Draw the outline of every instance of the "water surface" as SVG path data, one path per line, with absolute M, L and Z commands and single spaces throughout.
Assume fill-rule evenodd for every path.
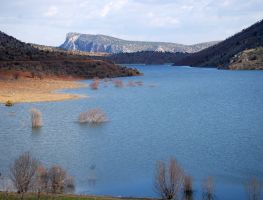
M 263 71 L 231 71 L 160 65 L 143 66 L 133 65 L 143 72 L 145 76 L 121 78 L 126 84 L 129 80 L 143 81 L 144 86 L 117 88 L 111 85 L 106 87 L 103 83 L 97 91 L 86 88 L 67 90 L 74 93 L 88 95 L 90 98 L 60 102 L 38 103 L 21 103 L 11 107 L 0 106 L 0 171 L 6 174 L 8 167 L 16 157 L 25 151 L 30 151 L 47 166 L 58 164 L 62 166 L 76 179 L 76 193 L 124 196 L 156 196 L 153 186 L 155 164 L 157 160 L 167 160 L 172 157 L 176 158 L 187 174 L 191 175 L 194 180 L 196 200 L 200 197 L 202 180 L 209 176 L 214 176 L 217 199 L 246 199 L 244 184 L 248 177 L 255 176 L 263 182 Z M 98 106 L 107 113 L 109 121 L 101 126 L 80 125 L 77 121 L 79 113 Z M 42 111 L 44 126 L 38 131 L 31 130 L 29 109 L 35 107 Z

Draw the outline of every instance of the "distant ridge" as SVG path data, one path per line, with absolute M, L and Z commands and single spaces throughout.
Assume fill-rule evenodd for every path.
M 175 65 L 183 65 L 203 67 L 216 67 L 224 69 L 228 69 L 230 63 L 232 59 L 243 51 L 249 49 L 257 48 L 258 47 L 263 46 L 263 20 L 260 21 L 247 28 L 236 34 L 217 44 L 201 51 L 196 53 L 191 54 L 175 62 Z M 236 66 L 235 69 L 239 69 Z M 245 69 L 244 65 L 242 68 Z
M 90 52 L 94 52 L 117 53 L 127 53 L 143 51 L 147 51 L 170 52 L 185 52 L 190 53 L 197 52 L 201 50 L 211 46 L 218 43 L 218 41 L 209 42 L 191 45 L 186 45 L 174 43 L 162 42 L 156 42 L 134 41 L 130 41 L 104 35 L 94 35 L 90 34 L 72 33 L 67 33 L 65 42 L 59 47 L 68 50 L 76 50 Z

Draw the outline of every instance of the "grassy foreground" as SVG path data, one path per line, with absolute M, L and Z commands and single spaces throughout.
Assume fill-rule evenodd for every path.
M 60 195 L 51 195 L 41 194 L 40 199 L 41 200 L 144 200 L 142 199 L 149 200 L 154 200 L 150 198 L 125 198 L 117 197 L 101 196 L 97 196 L 79 195 L 66 194 Z M 6 200 L 4 199 L 13 200 L 18 200 L 20 199 L 20 195 L 16 193 L 8 193 L 7 197 L 4 193 L 5 192 L 0 192 L 0 200 Z M 38 194 L 29 193 L 24 195 L 24 200 L 38 200 L 37 195 Z

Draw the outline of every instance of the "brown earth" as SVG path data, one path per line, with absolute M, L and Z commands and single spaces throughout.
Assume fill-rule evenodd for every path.
M 10 79 L 2 77 L 0 77 L 0 103 L 4 103 L 9 100 L 15 103 L 22 102 L 36 102 L 59 101 L 73 99 L 81 98 L 85 97 L 83 96 L 72 94 L 57 93 L 56 90 L 69 89 L 78 88 L 87 86 L 84 84 L 82 84 L 75 81 L 64 79 L 66 80 L 52 79 L 47 78 L 43 80 L 39 79 L 25 78 L 14 80 L 16 79 Z

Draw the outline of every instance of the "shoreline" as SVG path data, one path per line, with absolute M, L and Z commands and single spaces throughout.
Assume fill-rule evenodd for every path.
M 158 198 L 150 197 L 128 197 L 104 195 L 89 195 L 71 194 L 55 194 L 55 196 L 51 194 L 51 193 L 47 195 L 48 194 L 40 193 L 41 199 L 49 199 L 50 197 L 54 199 L 65 199 L 63 198 L 70 200 L 81 200 L 79 199 L 86 200 L 158 200 Z M 35 193 L 30 193 L 30 192 L 24 194 L 24 199 L 26 200 L 33 199 L 37 197 L 37 194 Z M 14 192 L 8 192 L 8 197 L 11 199 L 17 199 L 21 196 L 18 193 Z M 5 192 L 4 191 L 0 191 L 0 198 L 4 196 L 5 194 Z
M 87 87 L 87 85 L 83 83 L 77 82 L 77 80 L 69 80 L 63 79 L 59 80 L 53 79 L 20 79 L 16 80 L 4 79 L 0 79 L 0 103 L 5 103 L 9 100 L 15 103 L 24 103 L 41 102 L 45 102 L 62 101 L 83 98 L 88 97 L 81 95 L 73 94 L 69 94 L 61 92 L 57 92 L 60 90 Z

